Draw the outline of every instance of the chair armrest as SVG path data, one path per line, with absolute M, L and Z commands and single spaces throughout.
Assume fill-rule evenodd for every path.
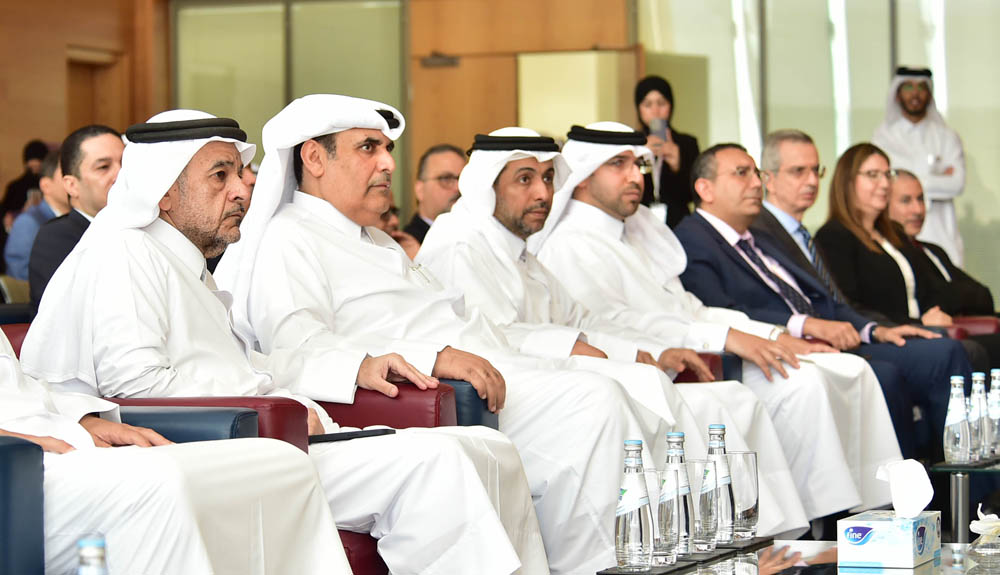
M 720 381 L 723 379 L 723 359 L 721 354 L 711 353 L 698 353 L 699 357 L 704 361 L 714 376 L 715 380 Z M 675 383 L 694 383 L 699 381 L 695 372 L 689 369 L 686 369 L 678 373 L 674 380 Z
M 722 363 L 722 380 L 728 380 L 743 381 L 743 360 L 735 354 L 727 352 L 721 353 Z
M 132 399 L 106 398 L 122 406 L 156 406 L 221 407 L 250 408 L 258 413 L 258 436 L 283 440 L 308 453 L 308 429 L 306 409 L 304 405 L 290 398 L 274 396 L 224 396 L 222 397 L 177 397 Z
M 395 428 L 452 426 L 457 424 L 455 389 L 449 385 L 440 386 L 433 390 L 421 390 L 415 386 L 403 384 L 398 386 L 399 394 L 393 399 L 379 392 L 363 389 L 357 389 L 353 404 L 318 402 L 336 422 L 343 426 L 362 428 L 373 425 L 386 425 Z
M 44 475 L 42 450 L 38 445 L 19 438 L 0 436 L 0 574 L 44 573 L 43 482 Z
M 938 328 L 944 330 L 944 333 L 940 335 L 946 336 L 952 339 L 961 340 L 967 339 L 970 334 L 967 329 L 959 325 L 953 325 L 946 328 Z M 939 333 L 936 328 L 934 331 Z
M 132 406 L 121 406 L 120 411 L 122 422 L 131 425 L 153 429 L 171 441 L 178 443 L 252 437 L 258 437 L 258 414 L 255 410 L 247 408 L 214 407 Z
M 699 357 L 707 364 L 713 375 L 716 381 L 729 380 L 742 381 L 742 359 L 737 355 L 727 352 L 719 353 L 698 353 Z M 674 381 L 676 383 L 692 383 L 698 381 L 697 376 L 690 370 L 684 370 L 678 374 Z
M 957 316 L 953 318 L 953 324 L 966 330 L 969 335 L 986 335 L 1000 333 L 1000 319 L 993 316 Z
M 453 388 L 455 395 L 457 426 L 484 426 L 498 429 L 499 421 L 498 414 L 489 411 L 486 400 L 480 398 L 477 390 L 468 382 L 459 380 L 444 379 L 440 382 Z

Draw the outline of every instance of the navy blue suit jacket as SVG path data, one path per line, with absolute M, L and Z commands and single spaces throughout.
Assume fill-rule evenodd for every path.
M 792 311 L 781 296 L 769 287 L 736 250 L 700 214 L 696 213 L 684 219 L 674 231 L 687 252 L 687 267 L 681 278 L 684 288 L 693 293 L 707 305 L 743 311 L 753 319 L 784 326 L 791 316 Z M 817 318 L 849 322 L 859 331 L 872 320 L 857 313 L 848 305 L 836 302 L 821 282 L 812 274 L 800 267 L 784 254 L 776 240 L 765 233 L 757 232 L 753 234 L 755 245 L 765 254 L 775 260 L 793 276 L 801 289 L 811 302 Z

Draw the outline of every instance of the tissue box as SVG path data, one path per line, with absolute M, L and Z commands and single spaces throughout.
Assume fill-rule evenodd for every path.
M 897 518 L 894 511 L 868 511 L 838 521 L 838 565 L 843 566 L 874 568 L 897 568 L 912 569 L 940 556 L 941 536 L 941 520 L 939 511 L 923 511 L 915 518 Z

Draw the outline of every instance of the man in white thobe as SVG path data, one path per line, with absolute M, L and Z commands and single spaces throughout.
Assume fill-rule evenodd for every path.
M 675 386 L 659 367 L 674 373 L 690 366 L 707 382 L 713 377 L 694 351 L 668 348 L 667 343 L 590 312 L 571 297 L 559 281 L 526 249 L 525 239 L 542 228 L 551 206 L 555 180 L 563 168 L 561 155 L 520 149 L 513 142 L 508 149 L 474 150 L 460 178 L 461 198 L 450 213 L 440 215 L 427 235 L 416 262 L 430 269 L 446 286 L 463 290 L 467 307 L 478 310 L 502 330 L 508 341 L 524 354 L 568 360 L 590 355 L 580 369 L 602 366 L 639 402 L 651 407 L 654 401 L 665 402 L 676 421 L 676 428 L 686 433 L 688 458 L 704 456 L 709 423 L 726 423 L 729 450 L 753 449 L 759 453 L 761 515 L 758 532 L 771 535 L 804 527 L 807 521 L 770 418 L 751 391 L 738 382 Z M 506 128 L 492 132 L 489 136 L 538 138 L 537 132 L 524 128 Z M 610 158 L 618 148 L 634 146 L 607 146 Z M 637 364 L 638 359 L 653 365 Z M 748 418 L 736 420 L 735 414 Z
M 873 477 L 879 464 L 900 458 L 888 413 L 875 376 L 861 358 L 838 354 L 808 353 L 828 349 L 790 336 L 784 328 L 750 320 L 743 312 L 705 306 L 692 294 L 686 292 L 678 279 L 686 264 L 685 252 L 672 232 L 638 203 L 641 196 L 641 177 L 632 151 L 621 151 L 608 159 L 601 147 L 571 134 L 562 154 L 574 169 L 574 179 L 557 193 L 553 212 L 542 231 L 530 238 L 529 247 L 537 252 L 539 260 L 559 278 L 570 293 L 590 309 L 682 346 L 705 351 L 732 351 L 743 357 L 743 382 L 762 399 L 778 429 L 779 436 L 809 518 L 816 518 L 853 507 L 882 505 L 889 501 L 888 489 Z M 770 338 L 804 356 L 781 376 L 769 377 L 754 360 L 754 351 Z M 614 122 L 601 122 L 586 127 L 587 134 L 632 132 L 631 128 Z M 679 320 L 691 326 L 679 336 L 672 327 Z M 878 430 L 863 435 L 861 429 Z
M 46 573 L 74 573 L 77 562 L 77 540 L 95 532 L 105 536 L 108 573 L 126 575 L 138 573 L 249 574 L 351 573 L 313 465 L 305 454 L 287 443 L 266 439 L 246 439 L 173 445 L 153 431 L 121 424 L 116 404 L 88 395 L 52 391 L 44 384 L 23 374 L 7 338 L 0 333 L 0 435 L 18 436 L 38 444 L 44 449 L 44 516 Z M 137 447 L 100 448 L 96 446 L 156 445 L 145 450 Z
M 475 310 L 467 313 L 460 291 L 443 289 L 428 270 L 414 264 L 391 238 L 373 226 L 390 204 L 390 181 L 395 165 L 391 155 L 392 141 L 403 129 L 402 117 L 388 105 L 337 95 L 310 95 L 294 101 L 265 125 L 263 138 L 266 152 L 240 242 L 230 247 L 219 266 L 219 279 L 234 293 L 236 324 L 245 327 L 264 352 L 286 358 L 276 377 L 284 384 L 306 372 L 323 378 L 328 389 L 307 392 L 351 398 L 354 376 L 336 377 L 330 365 L 333 350 L 347 341 L 398 352 L 425 374 L 468 380 L 499 414 L 499 427 L 517 446 L 525 465 L 552 573 L 591 573 L 614 564 L 614 516 L 623 460 L 623 439 L 636 438 L 654 446 L 651 463 L 665 457 L 663 436 L 670 424 L 630 399 L 615 381 L 592 372 L 555 369 L 559 362 L 522 356 L 509 347 L 501 332 Z
M 963 266 L 963 243 L 956 219 L 954 200 L 963 193 L 965 184 L 965 165 L 963 145 L 957 133 L 947 125 L 936 106 L 933 95 L 933 83 L 930 70 L 900 67 L 897 71 L 889 90 L 885 119 L 875 132 L 871 141 L 887 153 L 893 167 L 907 170 L 917 175 L 924 189 L 926 206 L 925 224 L 917 239 L 941 246 L 956 265 Z
M 251 191 L 240 175 L 256 150 L 235 122 L 184 109 L 155 115 L 149 123 L 129 128 L 123 168 L 110 194 L 108 204 L 50 282 L 49 291 L 23 345 L 22 359 L 26 371 L 64 390 L 119 397 L 283 395 L 299 400 L 308 407 L 311 433 L 334 432 L 339 428 L 315 402 L 277 386 L 267 370 L 268 358 L 252 350 L 233 331 L 229 319 L 230 294 L 217 290 L 205 262 L 235 240 Z M 393 573 L 512 573 L 519 567 L 517 551 L 543 553 L 527 485 L 515 448 L 494 430 L 476 429 L 460 434 L 425 428 L 376 437 L 313 445 L 308 452 L 317 469 L 337 526 L 377 537 L 380 555 Z M 413 369 L 397 358 L 362 357 L 358 377 L 359 385 L 388 384 L 384 379 Z M 424 386 L 437 382 L 410 375 Z M 504 526 L 510 527 L 516 551 Z

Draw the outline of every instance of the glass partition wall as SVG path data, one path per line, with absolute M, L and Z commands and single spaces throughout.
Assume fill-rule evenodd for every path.
M 823 163 L 831 169 L 840 153 L 854 143 L 869 140 L 884 116 L 892 73 L 897 65 L 932 68 L 937 106 L 964 142 L 967 172 L 965 193 L 954 201 L 965 245 L 966 269 L 1000 293 L 1000 268 L 993 263 L 991 246 L 1000 245 L 1000 162 L 1000 102 L 993 96 L 1000 87 L 1000 70 L 991 62 L 1000 49 L 1000 39 L 991 29 L 1000 18 L 1000 4 L 986 0 L 724 0 L 637 0 L 638 36 L 646 51 L 647 72 L 661 74 L 673 83 L 677 129 L 695 134 L 703 147 L 723 141 L 741 142 L 758 160 L 762 134 L 781 128 L 799 128 L 815 139 Z M 817 205 L 807 213 L 806 224 L 815 229 L 827 219 L 825 194 L 833 171 L 828 168 Z

